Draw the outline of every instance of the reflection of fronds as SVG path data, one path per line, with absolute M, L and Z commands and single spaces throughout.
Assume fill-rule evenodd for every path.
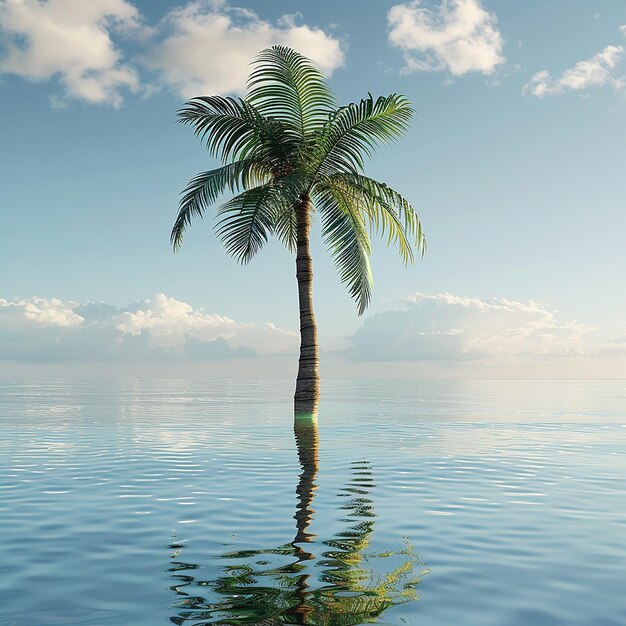
M 175 604 L 177 615 L 170 620 L 177 625 L 206 623 L 229 624 L 276 624 L 305 623 L 322 626 L 348 626 L 376 621 L 389 607 L 417 599 L 416 586 L 427 571 L 409 543 L 404 549 L 382 553 L 361 554 L 363 564 L 357 568 L 352 565 L 352 558 L 344 558 L 348 553 L 339 552 L 325 555 L 332 557 L 318 563 L 324 570 L 319 577 L 324 586 L 316 589 L 308 589 L 302 583 L 304 566 L 296 561 L 280 566 L 263 567 L 254 561 L 228 566 L 215 581 L 197 581 L 187 575 L 176 585 L 171 588 L 180 595 L 184 593 L 182 587 L 191 583 L 200 587 L 210 588 L 216 598 L 212 602 L 200 596 L 186 595 Z M 388 559 L 399 560 L 399 565 L 383 574 L 384 562 Z M 246 550 L 247 558 L 273 552 L 264 550 L 254 554 Z M 176 570 L 180 571 L 185 564 L 175 563 Z M 304 612 L 307 621 L 298 621 Z M 229 558 L 239 558 L 234 553 Z M 298 558 L 294 548 L 293 557 Z M 285 550 L 279 549 L 282 557 Z
M 282 624 L 309 624 L 315 626 L 352 626 L 376 621 L 389 607 L 417 599 L 416 586 L 427 571 L 408 540 L 404 549 L 379 553 L 368 550 L 375 522 L 372 500 L 368 497 L 374 485 L 368 463 L 353 464 L 354 477 L 338 495 L 351 498 L 341 509 L 347 512 L 342 522 L 347 526 L 322 544 L 328 548 L 318 561 L 297 542 L 269 549 L 247 550 L 227 553 L 222 556 L 235 563 L 224 568 L 222 574 L 212 581 L 200 581 L 180 572 L 198 567 L 176 561 L 171 564 L 177 583 L 170 588 L 182 598 L 174 605 L 178 614 L 170 619 L 175 624 L 251 624 L 268 626 Z M 307 510 L 306 521 L 307 526 L 310 518 L 302 487 L 305 482 L 308 489 L 314 490 L 313 472 L 303 472 L 297 492 L 301 508 Z M 212 600 L 186 594 L 184 588 L 191 585 L 208 589 Z M 321 586 L 310 586 L 307 561 L 320 568 L 317 578 Z M 388 561 L 394 561 L 394 566 L 385 570 Z M 313 535 L 304 535 L 299 526 L 297 537 Z

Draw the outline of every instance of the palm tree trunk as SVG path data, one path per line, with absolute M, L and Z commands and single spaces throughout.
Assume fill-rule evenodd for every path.
M 304 196 L 296 207 L 297 233 L 296 273 L 298 286 L 301 341 L 299 363 L 294 400 L 294 407 L 295 419 L 316 420 L 319 397 L 319 365 L 317 335 L 317 329 L 313 309 L 312 284 L 313 272 L 309 244 L 310 222 L 310 200 L 308 196 Z

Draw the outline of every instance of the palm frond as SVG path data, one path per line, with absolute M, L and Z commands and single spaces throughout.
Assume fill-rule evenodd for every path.
M 315 199 L 322 223 L 322 234 L 334 259 L 341 281 L 345 283 L 352 298 L 356 301 L 359 315 L 364 312 L 370 301 L 373 282 L 369 260 L 371 248 L 368 232 L 361 213 L 353 201 L 353 197 L 340 185 L 334 185 L 328 180 L 325 185 L 320 184 L 315 189 Z
M 289 251 L 293 252 L 296 250 L 297 238 L 297 228 L 296 213 L 293 203 L 279 210 L 275 223 L 274 232 L 278 238 Z
M 247 190 L 229 200 L 218 208 L 217 215 L 216 233 L 229 253 L 240 263 L 247 263 L 265 244 L 270 234 L 277 233 L 289 242 L 287 227 L 283 224 L 284 214 L 290 211 L 303 187 L 298 175 L 271 180 L 267 183 Z
M 252 159 L 243 159 L 213 170 L 200 173 L 191 180 L 183 191 L 179 206 L 179 212 L 172 230 L 170 240 L 175 251 L 179 250 L 183 242 L 184 231 L 191 223 L 194 217 L 202 218 L 205 212 L 217 199 L 227 189 L 234 192 L 266 182 L 269 174 L 263 162 Z
M 374 232 L 387 237 L 387 245 L 397 245 L 402 259 L 405 265 L 414 262 L 413 248 L 423 256 L 426 250 L 426 242 L 420 218 L 415 210 L 406 198 L 387 185 L 363 175 L 350 173 L 337 173 L 327 178 L 334 185 L 342 187 L 344 191 L 367 217 Z
M 286 46 L 275 45 L 262 51 L 257 57 L 255 63 L 256 67 L 249 77 L 247 100 L 264 116 L 282 121 L 297 131 L 301 138 L 321 128 L 332 109 L 335 99 L 327 84 L 324 74 L 312 61 Z
M 223 243 L 228 253 L 241 263 L 247 263 L 263 247 L 272 231 L 275 217 L 275 209 L 274 202 L 276 198 L 275 190 L 269 185 L 264 185 L 245 191 L 229 200 L 219 208 L 217 214 L 220 219 L 216 225 L 216 234 Z
M 393 143 L 406 131 L 414 111 L 407 99 L 403 96 L 396 94 L 381 96 L 375 100 L 370 94 L 368 98 L 362 99 L 358 104 L 352 103 L 337 110 L 329 119 L 320 137 L 317 154 L 319 174 L 326 175 L 339 171 L 361 172 L 364 166 L 364 156 L 371 157 L 376 147 L 382 143 Z
M 178 119 L 181 123 L 193 126 L 195 136 L 205 143 L 211 155 L 225 162 L 231 159 L 255 158 L 264 160 L 275 167 L 292 159 L 296 145 L 296 135 L 278 120 L 266 118 L 249 103 L 244 100 L 229 97 L 213 96 L 204 96 L 189 100 L 178 112 Z

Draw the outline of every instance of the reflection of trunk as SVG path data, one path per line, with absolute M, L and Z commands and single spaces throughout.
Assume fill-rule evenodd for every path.
M 292 543 L 309 542 L 316 536 L 306 532 L 311 521 L 314 511 L 311 507 L 317 487 L 315 481 L 318 470 L 318 448 L 319 444 L 317 420 L 310 421 L 297 421 L 294 428 L 299 461 L 302 470 L 296 490 L 298 501 L 295 516 L 297 533 Z
M 296 522 L 296 534 L 292 543 L 298 562 L 306 561 L 314 558 L 314 555 L 307 551 L 301 544 L 311 542 L 316 536 L 307 531 L 314 514 L 312 504 L 317 487 L 315 481 L 318 470 L 318 448 L 319 442 L 317 421 L 314 416 L 312 420 L 296 420 L 294 429 L 299 460 L 302 471 L 300 475 L 296 491 L 298 501 L 294 518 Z M 296 624 L 307 624 L 309 614 L 315 609 L 308 603 L 309 573 L 299 577 L 295 582 L 295 591 L 298 603 L 291 611 Z
M 319 397 L 319 386 L 317 330 L 313 309 L 312 282 L 313 274 L 309 243 L 310 221 L 310 200 L 307 196 L 302 198 L 296 207 L 297 235 L 296 274 L 298 286 L 301 341 L 299 363 L 294 400 L 294 406 L 296 420 L 301 419 L 309 420 L 316 415 Z

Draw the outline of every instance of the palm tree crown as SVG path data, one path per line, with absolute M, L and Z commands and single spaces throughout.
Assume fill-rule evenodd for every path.
M 245 264 L 262 248 L 270 235 L 274 235 L 294 252 L 299 242 L 299 216 L 316 211 L 321 223 L 322 233 L 340 274 L 361 315 L 370 301 L 372 282 L 369 260 L 371 249 L 370 232 L 378 232 L 397 245 L 404 263 L 413 262 L 414 250 L 423 254 L 425 242 L 420 221 L 411 204 L 400 194 L 385 184 L 363 175 L 364 161 L 378 145 L 393 142 L 407 130 L 413 110 L 404 96 L 396 94 L 375 98 L 370 94 L 359 102 L 338 108 L 322 72 L 308 59 L 288 47 L 274 46 L 260 53 L 248 81 L 248 93 L 245 99 L 217 96 L 193 97 L 179 112 L 179 121 L 192 126 L 211 154 L 222 161 L 222 167 L 197 174 L 184 190 L 171 238 L 175 251 L 180 248 L 185 230 L 195 217 L 199 217 L 227 191 L 234 195 L 217 207 L 217 234 L 230 254 Z M 308 243 L 308 224 L 306 220 L 305 230 Z

